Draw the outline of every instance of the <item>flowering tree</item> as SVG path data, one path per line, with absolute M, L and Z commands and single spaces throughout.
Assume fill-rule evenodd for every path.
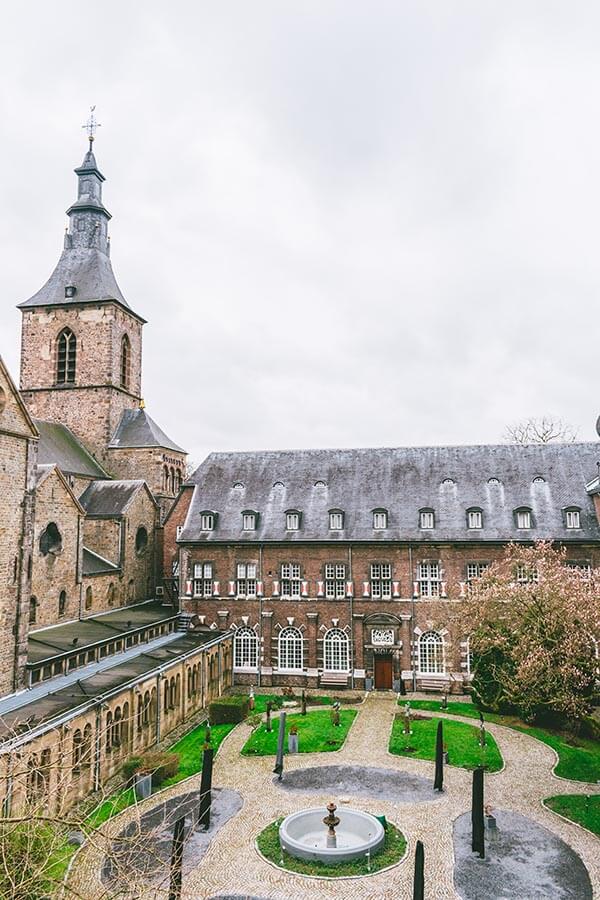
M 462 632 L 469 635 L 469 649 L 473 656 L 473 696 L 482 706 L 498 710 L 516 709 L 527 721 L 547 721 L 560 716 L 576 723 L 589 713 L 600 678 L 600 576 L 585 566 L 575 567 L 567 563 L 565 550 L 553 549 L 550 544 L 539 543 L 531 547 L 511 545 L 501 560 L 491 565 L 472 585 L 458 615 Z

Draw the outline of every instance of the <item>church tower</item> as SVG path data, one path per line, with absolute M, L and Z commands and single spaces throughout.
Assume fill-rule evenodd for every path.
M 75 170 L 78 181 L 77 198 L 67 211 L 68 221 L 62 254 L 50 278 L 38 292 L 19 306 L 23 313 L 20 387 L 29 410 L 34 417 L 62 422 L 83 440 L 100 462 L 105 463 L 105 450 L 125 411 L 139 407 L 141 396 L 142 327 L 145 320 L 130 308 L 118 285 L 111 264 L 108 224 L 111 217 L 102 200 L 103 176 L 98 167 L 93 151 L 93 136 L 91 132 L 88 150 L 80 167 Z
M 67 211 L 68 221 L 62 254 L 50 278 L 40 290 L 20 305 L 22 320 L 20 389 L 28 410 L 35 419 L 59 422 L 68 427 L 114 478 L 144 478 L 164 509 L 170 504 L 183 478 L 186 452 L 171 441 L 145 411 L 141 395 L 142 330 L 145 320 L 129 306 L 118 285 L 111 265 L 108 226 L 111 216 L 103 203 L 102 192 L 105 179 L 98 167 L 93 150 L 95 123 L 93 112 L 88 124 L 89 146 L 82 163 L 75 171 L 77 178 L 77 198 Z

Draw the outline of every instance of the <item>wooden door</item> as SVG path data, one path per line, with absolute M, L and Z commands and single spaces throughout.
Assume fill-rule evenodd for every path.
M 375 689 L 392 690 L 392 658 L 388 655 L 376 655 L 374 660 L 375 664 L 374 671 Z

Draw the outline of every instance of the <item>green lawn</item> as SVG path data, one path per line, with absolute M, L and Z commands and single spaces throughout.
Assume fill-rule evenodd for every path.
M 551 746 L 558 753 L 559 759 L 554 771 L 556 775 L 573 780 L 594 783 L 600 780 L 600 742 L 584 737 L 574 737 L 566 733 L 553 732 L 543 728 L 526 724 L 517 717 L 484 712 L 484 720 L 513 728 L 531 736 Z M 447 713 L 474 718 L 479 718 L 479 709 L 471 703 L 465 702 L 448 702 Z M 410 700 L 411 708 L 441 712 L 441 700 Z
M 435 748 L 438 722 L 443 721 L 444 742 L 449 754 L 449 764 L 470 769 L 483 764 L 489 772 L 496 772 L 502 768 L 503 762 L 500 752 L 493 737 L 487 732 L 485 749 L 479 746 L 479 728 L 464 723 L 436 718 L 420 719 L 413 719 L 411 723 L 413 735 L 403 735 L 404 715 L 397 715 L 393 724 L 389 747 L 391 753 L 414 758 L 431 760 L 435 760 Z
M 260 833 L 257 839 L 257 844 L 260 851 L 267 859 L 280 867 L 283 858 L 283 868 L 296 873 L 318 876 L 341 877 L 364 875 L 376 872 L 399 861 L 404 856 L 406 849 L 406 841 L 403 834 L 392 823 L 387 823 L 385 841 L 382 849 L 370 859 L 370 870 L 365 858 L 330 866 L 317 861 L 301 860 L 281 851 L 279 839 L 279 827 L 280 821 L 271 824 Z
M 305 717 L 300 714 L 294 714 L 286 716 L 286 731 L 289 735 L 289 728 L 296 724 L 298 729 L 299 743 L 299 752 L 317 752 L 337 750 L 343 745 L 350 726 L 358 713 L 354 710 L 340 710 L 340 726 L 336 727 L 331 724 L 331 712 L 327 710 L 310 711 Z M 265 724 L 260 725 L 251 735 L 242 749 L 242 754 L 247 756 L 276 754 L 279 728 L 279 717 L 273 717 L 273 729 L 270 733 L 266 731 Z M 287 738 L 284 745 L 287 753 Z
M 550 809 L 581 825 L 600 836 L 600 794 L 590 796 L 580 795 L 563 795 L 546 798 L 544 802 Z
M 254 714 L 266 712 L 267 703 L 271 701 L 274 710 L 281 709 L 284 702 L 294 700 L 300 701 L 300 695 L 294 698 L 290 698 L 281 695 L 265 694 L 255 694 L 255 705 Z M 307 694 L 307 706 L 311 707 L 316 706 L 330 705 L 333 701 L 332 697 L 323 696 L 309 697 Z M 250 712 L 250 716 L 254 713 Z
M 167 752 L 180 754 L 179 768 L 177 774 L 160 784 L 159 789 L 165 788 L 201 771 L 202 765 L 202 746 L 205 740 L 206 724 L 202 723 L 175 743 Z M 133 788 L 124 788 L 105 800 L 94 809 L 86 821 L 90 829 L 96 828 L 137 801 Z M 235 726 L 231 724 L 211 726 L 211 743 L 216 753 L 222 741 Z

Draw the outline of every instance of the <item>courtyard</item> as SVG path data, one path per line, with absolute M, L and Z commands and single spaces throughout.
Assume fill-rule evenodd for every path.
M 519 897 L 556 897 L 577 900 L 599 896 L 600 887 L 600 859 L 598 837 L 550 810 L 542 801 L 552 797 L 586 797 L 599 794 L 599 786 L 556 776 L 557 754 L 552 747 L 526 733 L 489 721 L 485 725 L 502 760 L 485 778 L 485 802 L 497 813 L 498 829 L 482 862 L 465 848 L 471 797 L 471 771 L 458 763 L 444 766 L 444 792 L 433 791 L 433 761 L 390 752 L 390 742 L 399 708 L 393 693 L 368 693 L 349 721 L 340 749 L 285 755 L 282 781 L 273 774 L 275 746 L 270 744 L 261 755 L 241 753 L 255 731 L 246 720 L 231 730 L 223 740 L 213 763 L 213 825 L 202 841 L 194 834 L 183 851 L 183 898 L 248 897 L 299 900 L 308 892 L 318 898 L 411 898 L 415 844 L 422 840 L 425 850 L 425 897 L 440 898 Z M 73 858 L 68 883 L 72 895 L 90 899 L 111 896 L 167 898 L 170 830 L 152 820 L 158 808 L 179 808 L 188 813 L 200 788 L 200 774 L 194 774 L 110 819 Z M 379 872 L 357 877 L 328 879 L 289 872 L 263 858 L 256 846 L 257 837 L 269 826 L 292 813 L 310 807 L 326 807 L 333 799 L 342 818 L 345 805 L 385 818 L 406 840 L 406 850 L 400 861 Z M 149 877 L 150 862 L 129 858 L 107 877 L 106 861 L 113 841 L 137 831 L 146 842 L 145 854 L 152 861 L 163 860 L 160 878 Z M 419 713 L 471 726 L 473 717 L 452 715 L 436 709 Z M 452 756 L 452 738 L 448 737 L 448 749 Z M 272 731 L 278 731 L 275 712 Z

